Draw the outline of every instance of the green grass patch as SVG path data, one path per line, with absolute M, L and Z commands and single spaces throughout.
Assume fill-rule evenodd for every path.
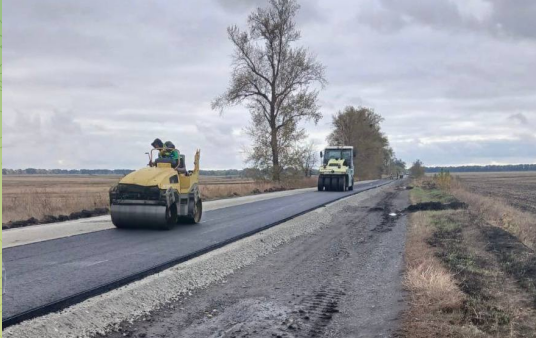
M 448 237 L 457 238 L 462 231 L 462 227 L 460 223 L 456 220 L 454 220 L 449 214 L 453 212 L 451 210 L 450 212 L 433 215 L 431 219 L 431 223 L 436 229 L 436 233 L 444 235 L 441 237 Z
M 411 190 L 411 198 L 414 203 L 438 202 L 445 203 L 450 203 L 456 201 L 456 199 L 444 191 L 437 189 L 428 189 L 420 187 L 416 187 Z

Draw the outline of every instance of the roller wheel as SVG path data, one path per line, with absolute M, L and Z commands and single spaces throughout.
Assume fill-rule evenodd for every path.
M 338 187 L 338 181 L 337 177 L 332 177 L 331 180 L 331 189 L 329 190 L 333 191 L 337 191 Z
M 323 177 L 319 177 L 318 180 L 318 191 L 323 191 L 324 189 L 324 179 Z
M 202 216 L 202 202 L 200 197 L 194 206 L 194 211 L 193 216 L 189 217 L 186 219 L 187 223 L 192 224 L 196 224 L 200 223 Z
M 337 180 L 338 184 L 338 189 L 336 190 L 341 191 L 345 191 L 345 177 L 341 176 L 340 178 L 339 176 Z
M 196 207 L 194 213 L 194 219 L 193 219 L 196 224 L 200 222 L 202 217 L 202 202 L 200 198 L 199 197 L 197 204 L 196 202 Z
M 172 205 L 171 207 L 166 210 L 166 222 L 160 226 L 161 231 L 162 230 L 170 230 L 173 226 L 173 225 L 177 223 L 178 220 L 177 209 L 176 205 Z

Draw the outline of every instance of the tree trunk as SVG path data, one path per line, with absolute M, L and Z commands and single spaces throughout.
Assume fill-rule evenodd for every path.
M 276 128 L 272 128 L 271 135 L 271 140 L 272 156 L 273 160 L 272 179 L 274 181 L 280 181 L 280 176 L 279 157 L 277 139 L 277 130 Z

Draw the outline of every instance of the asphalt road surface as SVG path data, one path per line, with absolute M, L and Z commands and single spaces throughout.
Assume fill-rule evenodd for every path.
M 353 192 L 305 192 L 301 194 L 250 203 L 206 212 L 200 225 L 180 225 L 169 231 L 132 230 L 112 229 L 3 249 L 4 263 L 8 272 L 8 292 L 3 297 L 3 319 L 16 315 L 102 285 L 202 249 L 251 231 L 258 229 L 342 197 L 386 183 L 385 181 L 375 181 L 356 185 Z

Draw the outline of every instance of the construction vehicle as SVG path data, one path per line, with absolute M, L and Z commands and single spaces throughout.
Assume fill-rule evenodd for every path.
M 352 146 L 331 146 L 325 148 L 324 152 L 320 152 L 322 164 L 319 170 L 318 185 L 318 191 L 340 191 L 353 190 L 354 180 L 354 162 L 355 154 Z
M 149 153 L 149 166 L 131 173 L 122 178 L 117 185 L 111 188 L 109 193 L 111 209 L 111 218 L 114 225 L 119 228 L 144 228 L 169 230 L 176 223 L 199 223 L 202 215 L 202 203 L 198 186 L 199 176 L 199 167 L 200 151 L 195 152 L 194 171 L 185 171 L 185 156 L 180 154 L 178 164 L 168 158 L 157 158 L 153 163 L 153 152 L 162 150 L 155 147 Z

